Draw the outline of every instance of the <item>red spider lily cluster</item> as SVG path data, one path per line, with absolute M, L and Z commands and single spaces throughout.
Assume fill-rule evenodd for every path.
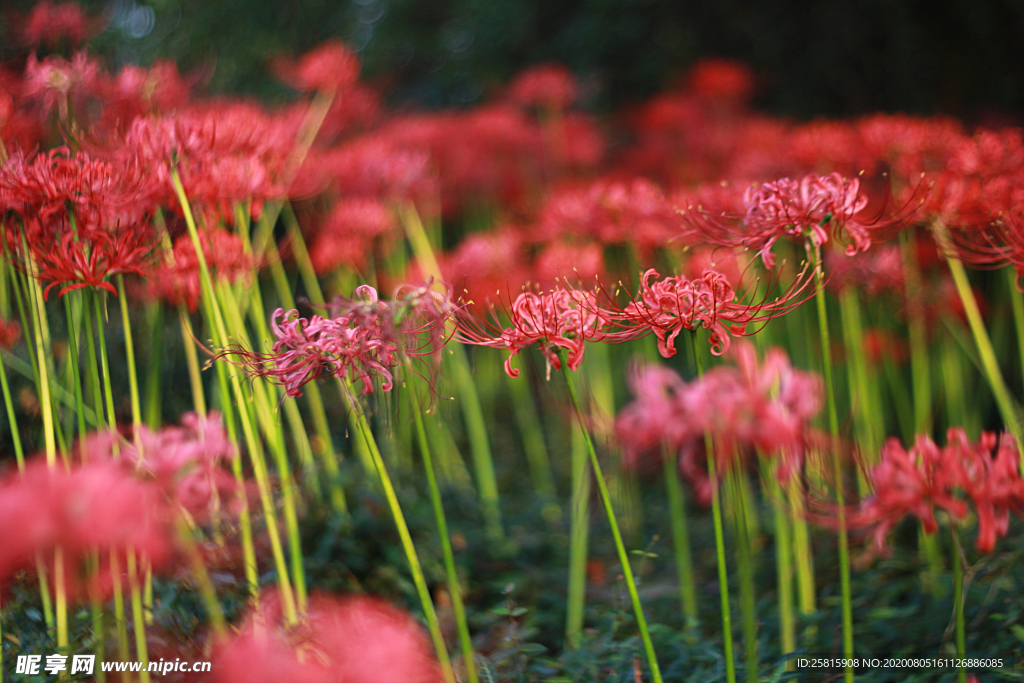
M 300 317 L 298 311 L 277 309 L 271 319 L 271 328 L 277 338 L 270 353 L 264 354 L 243 349 L 227 349 L 219 355 L 244 366 L 249 374 L 267 378 L 283 386 L 288 397 L 302 396 L 301 386 L 321 377 L 333 377 L 361 386 L 364 394 L 372 393 L 377 379 L 383 391 L 391 391 L 394 381 L 394 372 L 400 364 L 411 358 L 424 359 L 431 370 L 436 369 L 440 352 L 447 337 L 445 326 L 456 310 L 447 295 L 433 289 L 428 285 L 401 288 L 392 301 L 381 301 L 375 289 L 367 285 L 357 288 L 354 299 L 337 298 L 326 316 Z
M 710 437 L 718 466 L 723 472 L 755 454 L 777 457 L 782 466 L 778 470 L 779 478 L 788 478 L 798 471 L 811 431 L 810 421 L 820 412 L 823 402 L 823 383 L 819 376 L 794 369 L 784 351 L 777 348 L 770 349 L 761 361 L 751 342 L 743 342 L 732 350 L 736 366 L 718 366 L 689 384 L 673 371 L 659 366 L 639 366 L 629 379 L 636 400 L 625 407 L 616 419 L 616 432 L 622 445 L 624 462 L 627 467 L 649 469 L 658 462 L 663 451 L 678 456 L 680 469 L 702 502 L 709 503 L 711 493 L 706 464 L 705 437 Z
M 23 472 L 8 473 L 0 482 L 0 510 L 8 524 L 0 552 L 0 585 L 8 582 L 17 571 L 34 569 L 40 557 L 51 563 L 57 550 L 63 554 L 67 594 L 78 597 L 110 596 L 118 564 L 123 572 L 128 551 L 145 558 L 151 569 L 160 570 L 172 559 L 176 545 L 174 519 L 182 513 L 195 523 L 207 524 L 214 515 L 227 519 L 237 512 L 236 498 L 240 491 L 226 466 L 237 453 L 227 437 L 219 415 L 214 413 L 204 418 L 192 413 L 183 417 L 181 427 L 170 426 L 153 432 L 143 427 L 134 443 L 125 442 L 120 435 L 109 432 L 94 432 L 73 449 L 82 459 L 69 467 L 46 463 L 40 456 L 27 463 Z M 100 568 L 88 566 L 99 548 Z
M 1010 512 L 1024 512 L 1024 480 L 1021 476 L 1019 450 L 1012 436 L 983 433 L 977 442 L 971 442 L 962 428 L 951 428 L 947 434 L 947 445 L 941 449 L 928 436 L 920 436 L 908 451 L 895 437 L 887 441 L 881 452 L 880 461 L 869 473 L 875 492 L 851 515 L 851 525 L 872 528 L 878 548 L 883 548 L 888 531 L 910 513 L 920 520 L 925 531 L 933 533 L 938 527 L 934 511 L 942 510 L 955 520 L 964 520 L 973 505 L 978 522 L 977 550 L 984 553 L 993 552 L 997 538 L 1007 534 Z
M 961 405 L 966 429 L 951 428 L 942 449 L 927 434 L 954 424 L 959 402 L 1006 356 L 969 348 L 980 318 L 1003 312 L 1006 298 L 955 279 L 958 264 L 1024 271 L 1024 134 L 1015 129 L 969 131 L 952 118 L 885 115 L 801 123 L 756 113 L 749 106 L 757 81 L 750 69 L 725 60 L 702 60 L 678 87 L 603 119 L 582 109 L 584 89 L 562 64 L 532 66 L 477 106 L 448 111 L 390 110 L 376 87 L 362 79 L 358 53 L 334 39 L 299 57 L 277 57 L 273 68 L 294 99 L 277 107 L 198 95 L 199 80 L 166 62 L 111 71 L 81 47 L 101 27 L 74 5 L 41 3 L 16 27 L 23 52 L 0 70 L 0 231 L 5 269 L 0 263 L 0 370 L 8 414 L 25 421 L 10 430 L 20 465 L 22 435 L 43 433 L 48 465 L 35 460 L 0 481 L 0 580 L 6 587 L 34 570 L 44 581 L 63 571 L 63 591 L 75 601 L 111 597 L 135 555 L 158 580 L 175 581 L 189 571 L 175 560 L 196 555 L 185 536 L 224 547 L 242 535 L 252 608 L 231 636 L 211 635 L 204 646 L 217 657 L 216 680 L 434 681 L 451 678 L 438 625 L 438 660 L 410 615 L 369 598 L 336 599 L 306 592 L 301 514 L 321 502 L 320 480 L 331 479 L 333 512 L 348 520 L 338 456 L 356 441 L 330 421 L 334 409 L 308 383 L 337 378 L 351 409 L 358 397 L 402 387 L 403 372 L 423 372 L 432 388 L 448 342 L 500 349 L 513 379 L 531 362 L 522 351 L 537 346 L 547 370 L 572 370 L 609 389 L 594 410 L 615 414 L 615 386 L 626 351 L 607 350 L 609 377 L 585 362 L 587 345 L 650 342 L 647 351 L 681 368 L 688 360 L 679 345 L 707 343 L 716 366 L 689 382 L 668 366 L 637 368 L 628 380 L 636 399 L 620 410 L 614 429 L 625 470 L 678 471 L 702 503 L 714 499 L 707 451 L 718 472 L 749 476 L 748 464 L 767 461 L 787 485 L 777 518 L 807 534 L 806 489 L 855 468 L 843 458 L 822 469 L 821 456 L 860 439 L 867 476 L 822 525 L 868 531 L 879 545 L 909 512 L 931 533 L 944 514 L 958 527 L 978 523 L 977 551 L 990 553 L 1024 505 L 1018 445 L 1012 436 L 969 438 L 987 417 Z M 437 438 L 449 452 L 468 442 L 485 505 L 489 439 L 470 366 L 490 356 L 451 349 L 467 424 L 426 424 L 421 453 Z M 164 337 L 163 303 L 176 309 L 186 347 L 194 409 L 175 426 L 143 428 L 136 359 L 150 362 L 146 414 L 154 424 L 187 399 L 158 382 L 176 355 L 143 347 Z M 831 440 L 817 437 L 827 392 L 814 364 L 843 391 Z M 790 348 L 758 354 L 745 338 L 771 325 L 774 344 L 789 336 Z M 120 327 L 102 315 L 107 295 L 123 296 Z M 893 429 L 922 434 L 909 451 L 893 439 L 878 447 Z M 203 369 L 192 352 L 212 337 L 213 361 Z M 272 560 L 279 591 L 266 594 L 260 580 Z M 813 314 L 821 315 L 822 347 L 807 339 Z M 114 430 L 132 411 L 130 440 Z M 398 400 L 378 402 L 386 425 Z M 388 435 L 394 450 L 413 447 L 399 435 Z M 6 371 L 25 376 L 11 392 Z M 261 508 L 249 505 L 251 475 Z M 225 415 L 206 411 L 207 392 Z M 365 442 L 381 424 L 362 423 Z M 293 451 L 306 479 L 292 475 Z M 818 311 L 796 310 L 817 296 Z M 381 482 L 387 467 L 369 459 Z M 146 332 L 131 325 L 145 312 Z M 493 385 L 487 400 L 506 399 Z

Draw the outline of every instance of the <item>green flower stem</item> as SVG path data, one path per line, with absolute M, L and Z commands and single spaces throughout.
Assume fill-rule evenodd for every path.
M 586 567 L 588 552 L 591 489 L 591 475 L 582 430 L 577 423 L 571 426 L 571 469 L 572 491 L 570 503 L 570 542 L 569 571 L 567 592 L 566 635 L 567 648 L 576 649 L 579 645 L 579 637 L 583 629 L 586 594 Z
M 1004 270 L 1007 275 L 1010 293 L 1009 297 L 1011 305 L 1015 327 L 1017 333 L 1018 351 L 1020 356 L 1021 368 L 1022 373 L 1024 373 L 1024 294 L 1018 288 L 1018 275 L 1015 267 L 1007 267 Z
M 97 291 L 93 293 L 94 312 L 100 359 L 100 370 L 103 383 L 103 394 L 105 401 L 107 423 L 110 430 L 116 432 L 117 428 L 117 421 L 112 392 L 112 386 L 104 326 L 104 318 L 100 295 Z M 117 449 L 116 440 L 114 448 L 116 455 Z
M 164 319 L 164 309 L 160 301 L 149 303 L 146 309 L 148 344 L 145 400 L 145 424 L 152 430 L 159 429 L 162 423 L 161 383 L 163 372 L 162 363 L 164 355 L 163 337 Z M 186 344 L 193 348 L 194 353 L 194 344 Z
M 249 403 L 243 391 L 240 378 L 232 374 L 229 379 L 233 397 L 239 408 L 238 415 L 256 479 L 275 565 L 285 619 L 288 624 L 296 624 L 298 619 L 294 595 L 285 560 L 277 523 L 276 510 L 270 488 L 268 472 L 261 443 L 248 408 Z M 227 346 L 228 340 L 227 330 L 219 305 L 190 205 L 176 168 L 171 166 L 171 177 L 198 260 L 201 278 L 203 307 L 214 334 L 214 343 L 221 347 Z M 222 394 L 225 403 L 229 403 L 227 394 Z
M 118 646 L 118 656 L 123 661 L 129 660 L 130 656 L 124 595 L 119 558 L 114 548 L 109 549 L 110 556 L 109 561 L 113 592 L 115 612 L 115 622 Z M 126 676 L 126 680 L 131 680 L 130 676 Z
M 1014 437 L 1018 444 L 1024 444 L 1017 407 L 1002 376 L 998 361 L 979 309 L 965 269 L 950 242 L 945 226 L 937 220 L 933 225 L 933 232 L 940 247 L 944 251 L 954 282 L 968 319 L 984 372 L 995 397 L 998 408 L 1007 429 Z M 1021 464 L 1024 468 L 1024 449 L 1021 449 Z
M 87 431 L 86 427 L 83 394 L 79 363 L 78 332 L 81 328 L 80 321 L 81 309 L 72 306 L 72 295 L 78 295 L 77 291 L 63 297 L 64 301 L 67 320 L 70 365 L 72 376 L 76 410 L 76 416 L 81 460 L 85 462 L 85 439 Z
M 135 445 L 142 455 L 141 435 L 142 419 L 141 405 L 131 323 L 126 293 L 124 286 L 123 276 L 119 274 L 117 278 L 117 285 L 125 342 L 126 360 L 128 372 L 130 401 L 132 416 Z
M 964 603 L 961 548 L 957 526 L 955 520 L 950 519 L 950 529 L 952 544 L 952 551 L 953 591 L 955 618 L 955 630 L 957 658 L 962 661 L 965 657 L 966 650 L 965 637 Z M 958 683 L 967 683 L 966 669 L 962 666 L 958 666 Z
M 221 640 L 229 634 L 229 630 L 222 607 L 216 595 L 216 590 L 197 546 L 191 530 L 180 516 L 176 521 L 177 536 L 181 545 L 184 549 L 199 588 L 199 592 L 208 613 L 212 630 L 216 639 Z
M 679 588 L 680 606 L 687 627 L 696 625 L 698 621 L 698 609 L 696 588 L 693 576 L 693 564 L 685 506 L 683 487 L 680 479 L 677 454 L 670 451 L 666 446 L 663 450 L 664 474 L 669 505 L 673 537 L 673 547 Z
M 455 679 L 441 629 L 420 562 L 392 482 L 361 405 L 349 386 L 342 384 L 342 398 L 347 404 L 359 433 L 366 443 L 384 493 L 392 514 L 422 607 L 441 668 L 446 683 L 454 683 Z
M 922 285 L 916 254 L 916 242 L 911 231 L 903 231 L 900 235 L 905 283 L 905 297 L 908 313 L 908 338 L 911 354 L 911 370 L 916 434 L 932 434 L 932 417 L 931 413 L 932 391 L 930 372 L 930 362 L 925 319 L 924 303 L 921 295 Z
M 295 398 L 285 396 L 283 403 L 286 418 L 294 440 L 294 445 L 305 475 L 305 480 L 312 490 L 316 498 L 321 498 L 321 493 L 311 443 Z M 257 282 L 248 288 L 248 309 L 259 339 L 269 340 L 271 336 L 268 327 L 261 289 Z M 250 217 L 241 204 L 236 204 L 237 225 L 248 226 Z M 251 255 L 252 251 L 248 229 L 239 230 L 245 251 Z M 283 429 L 273 420 L 279 440 L 283 443 Z M 233 299 L 236 307 L 240 308 L 240 298 L 236 295 Z M 267 386 L 267 396 L 277 394 Z
M 148 649 L 145 631 L 145 620 L 141 585 L 139 579 L 139 569 L 136 554 L 133 548 L 127 548 L 127 570 L 131 597 L 136 653 L 136 660 L 142 662 L 142 668 L 140 674 L 140 683 L 148 683 L 150 679 L 148 668 Z
M 730 603 L 729 596 L 727 563 L 725 551 L 724 534 L 719 481 L 714 453 L 714 444 L 710 434 L 705 434 L 705 444 L 712 497 L 712 509 L 716 543 L 716 555 L 718 576 L 720 591 L 720 605 L 723 635 L 723 654 L 725 661 L 727 683 L 736 683 Z M 695 365 L 698 377 L 703 377 L 704 372 L 702 359 L 697 342 L 698 331 L 693 330 L 690 335 Z
M 237 501 L 240 507 L 239 518 L 239 529 L 242 540 L 244 571 L 251 600 L 256 603 L 259 597 L 259 572 L 253 537 L 251 515 L 243 472 L 241 457 L 236 457 L 232 459 L 232 472 L 237 488 Z M 224 419 L 229 441 L 233 444 L 239 444 L 234 408 L 230 399 L 228 372 L 224 363 L 217 363 L 216 372 Z M 201 414 L 205 416 L 205 405 Z M 188 318 L 183 318 L 184 323 Z
M 261 378 L 254 378 L 251 384 L 253 401 L 250 405 L 255 413 L 257 423 L 263 432 L 277 465 L 291 565 L 291 576 L 294 586 L 298 611 L 304 614 L 307 601 L 307 591 L 297 511 L 295 484 L 290 469 L 281 425 L 274 415 L 272 396 L 277 393 Z M 218 286 L 218 300 L 231 336 L 251 349 L 251 345 L 237 300 L 225 281 Z
M 492 541 L 500 541 L 504 539 L 497 483 L 491 450 L 478 392 L 463 345 L 452 345 L 451 368 L 466 425 L 478 488 L 488 533 Z M 442 274 L 427 233 L 414 207 L 406 206 L 399 209 L 399 215 L 409 241 L 416 256 L 421 272 L 439 282 L 443 281 Z
M 734 467 L 728 474 L 729 481 L 730 505 L 733 511 L 733 520 L 735 527 L 737 564 L 743 620 L 745 666 L 746 679 L 748 683 L 757 683 L 759 670 L 755 590 L 754 585 L 753 552 L 753 538 L 748 520 L 751 509 L 750 493 L 739 467 Z
M 869 376 L 868 363 L 865 349 L 862 318 L 858 293 L 853 287 L 845 287 L 840 295 L 840 308 L 845 347 L 850 359 L 849 368 L 851 377 L 849 382 L 850 400 L 856 423 L 861 456 L 865 464 L 869 467 L 877 462 L 879 455 L 884 426 L 880 422 L 878 409 L 880 404 L 876 383 Z M 870 483 L 860 470 L 858 470 L 858 482 L 859 492 L 862 497 L 870 494 Z
M 561 510 L 557 500 L 557 490 L 555 484 L 548 450 L 544 438 L 540 419 L 534 406 L 534 400 L 526 377 L 513 379 L 503 372 L 504 380 L 510 394 L 510 398 L 534 488 L 545 501 L 543 512 L 546 519 L 556 520 L 561 518 Z
M 783 657 L 792 654 L 796 649 L 796 639 L 795 620 L 793 610 L 793 572 L 792 555 L 793 549 L 789 521 L 782 489 L 778 480 L 777 465 L 771 458 L 761 457 L 763 477 L 767 486 L 772 503 L 775 537 L 775 550 L 781 650 Z M 787 662 L 787 670 L 793 670 L 793 662 Z
M 852 659 L 854 642 L 853 633 L 848 536 L 845 507 L 844 480 L 838 446 L 836 442 L 832 446 L 832 461 L 837 507 L 837 528 L 842 606 L 843 651 L 845 659 Z M 828 412 L 830 433 L 834 441 L 838 440 L 839 432 L 839 425 L 835 394 L 831 353 L 831 348 L 822 263 L 820 247 L 814 246 L 815 271 L 818 285 L 816 296 Z M 852 683 L 854 676 L 853 666 L 845 667 L 844 678 L 847 683 Z
M 560 357 L 563 372 L 584 438 L 590 461 L 612 533 L 629 593 L 638 627 L 651 673 L 653 683 L 661 683 L 662 679 L 654 648 L 652 643 L 630 563 L 629 556 L 625 548 L 613 508 L 609 491 L 603 477 L 600 465 L 588 430 L 585 425 L 583 410 L 572 377 L 565 351 L 561 350 Z
M 19 426 L 14 408 L 13 400 L 2 356 L 0 356 L 0 387 L 2 391 L 14 449 L 18 470 L 23 473 L 25 465 L 23 448 L 20 433 Z
M 441 542 L 449 590 L 451 596 L 454 615 L 456 620 L 466 673 L 469 683 L 478 683 L 479 680 L 472 641 L 467 621 L 447 524 L 430 450 L 423 421 L 421 405 L 410 386 L 409 394 L 412 413 L 414 418 L 416 433 L 427 479 L 437 526 Z
M 330 480 L 330 495 L 332 504 L 337 511 L 347 510 L 347 505 L 340 481 L 339 455 L 334 444 L 326 414 L 320 389 L 317 383 L 311 382 L 304 387 L 317 438 L 318 453 L 324 468 Z M 287 277 L 276 246 L 271 241 L 266 252 L 275 288 L 283 308 L 287 310 L 295 309 L 295 303 Z M 313 269 L 301 238 L 301 232 L 297 232 L 298 238 L 292 238 L 292 252 L 301 268 L 307 262 L 311 273 Z M 325 303 L 314 272 L 311 283 L 307 283 L 307 294 L 314 305 L 321 305 Z M 361 461 L 367 474 L 372 474 L 373 470 L 368 455 Z M 287 222 L 288 210 L 285 214 Z

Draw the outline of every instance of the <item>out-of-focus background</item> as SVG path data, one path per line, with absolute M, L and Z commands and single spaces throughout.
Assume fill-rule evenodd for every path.
M 972 124 L 1019 124 L 1024 118 L 1024 4 L 1018 0 L 865 0 L 843 3 L 807 3 L 796 0 L 699 2 L 674 0 L 315 0 L 92 0 L 84 4 L 106 24 L 91 46 L 117 65 L 170 58 L 218 93 L 252 94 L 271 101 L 287 94 L 267 67 L 282 54 L 298 55 L 329 37 L 339 38 L 360 52 L 365 79 L 383 89 L 390 105 L 457 106 L 483 100 L 523 67 L 542 62 L 563 62 L 582 80 L 584 105 L 596 110 L 616 109 L 675 84 L 700 57 L 724 57 L 749 64 L 758 80 L 754 108 L 796 118 L 855 115 L 877 111 L 953 114 Z M 33 0 L 8 0 L 0 14 L 0 55 L 5 60 L 24 50 L 11 29 L 28 12 Z

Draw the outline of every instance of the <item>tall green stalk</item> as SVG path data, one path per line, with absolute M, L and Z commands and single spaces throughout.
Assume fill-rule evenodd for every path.
M 574 408 L 582 430 L 590 461 L 612 533 L 629 594 L 651 674 L 653 683 L 662 683 L 662 678 L 656 656 L 649 632 L 630 563 L 629 556 L 625 548 L 616 518 L 608 488 L 605 482 L 592 440 L 585 424 L 585 416 L 572 377 L 565 351 L 561 349 L 560 357 L 563 374 L 567 383 Z
M 502 541 L 504 537 L 496 476 L 489 440 L 477 389 L 464 348 L 457 343 L 452 348 L 450 359 L 453 379 L 457 388 L 469 440 L 474 469 L 488 534 L 493 541 Z M 401 208 L 399 215 L 422 272 L 440 282 L 444 280 L 428 236 L 419 216 L 412 206 Z
M 478 683 L 479 680 L 472 641 L 467 621 L 450 538 L 446 519 L 434 469 L 433 461 L 423 422 L 421 405 L 410 386 L 409 393 L 410 403 L 423 464 L 427 479 L 438 532 L 440 537 L 449 591 L 458 630 L 466 673 L 469 683 Z
M 759 667 L 753 559 L 753 538 L 749 522 L 751 510 L 750 491 L 741 468 L 735 467 L 728 473 L 729 479 L 730 506 L 733 512 L 732 516 L 735 529 L 737 566 L 743 617 L 745 668 L 746 683 L 757 683 L 759 676 Z
M 829 327 L 820 247 L 816 245 L 814 249 L 815 272 L 818 286 L 816 296 L 822 354 L 830 432 L 833 440 L 831 447 L 833 472 L 837 505 L 837 528 L 842 605 L 843 645 L 844 658 L 849 660 L 853 659 L 853 633 L 848 534 L 846 518 L 843 469 L 838 447 L 839 425 L 835 396 Z M 847 666 L 844 671 L 844 678 L 847 683 L 852 683 L 854 676 L 853 666 Z
M 572 492 L 570 502 L 570 539 L 566 623 L 566 642 L 568 647 L 574 649 L 579 646 L 579 637 L 583 629 L 586 594 L 586 567 L 588 552 L 591 486 L 591 475 L 581 426 L 575 423 L 571 428 L 571 474 Z
M 961 665 L 966 654 L 965 633 L 964 605 L 961 546 L 956 521 L 950 518 L 950 529 L 952 544 L 952 556 L 951 561 L 953 576 L 953 590 L 955 622 L 956 653 Z M 958 683 L 967 683 L 966 668 L 958 665 Z
M 232 394 L 239 409 L 238 415 L 253 468 L 275 564 L 285 620 L 290 625 L 298 622 L 298 613 L 278 528 L 276 510 L 270 488 L 268 471 L 262 446 L 238 375 L 231 375 L 229 379 Z M 176 168 L 172 166 L 170 170 L 172 182 L 185 218 L 186 224 L 199 264 L 203 309 L 212 328 L 215 344 L 223 348 L 228 342 L 227 329 L 219 305 L 190 204 Z M 226 393 L 221 395 L 227 402 L 228 398 Z M 218 363 L 218 368 L 223 368 L 224 363 Z M 219 369 L 219 373 L 227 371 Z
M 677 454 L 663 447 L 664 474 L 672 527 L 674 552 L 681 610 L 687 626 L 695 626 L 698 621 L 698 609 L 696 587 L 693 576 L 693 564 L 682 483 L 680 479 Z
M 410 532 L 391 479 L 361 404 L 353 395 L 350 388 L 342 384 L 342 398 L 347 404 L 357 429 L 366 443 L 397 529 L 403 549 L 405 553 L 433 643 L 446 683 L 454 683 L 455 679 L 439 622 Z
M 714 444 L 710 434 L 705 434 L 705 444 L 709 477 L 712 496 L 712 510 L 716 544 L 716 556 L 718 577 L 720 592 L 720 610 L 722 621 L 723 643 L 723 655 L 725 662 L 727 683 L 736 683 L 735 665 L 728 581 L 720 487 L 714 452 Z M 698 377 L 703 377 L 703 363 L 697 343 L 697 331 L 693 330 L 690 335 L 695 365 Z
M 939 245 L 943 250 L 972 332 L 984 372 L 995 397 L 998 408 L 1007 429 L 1014 437 L 1019 445 L 1024 442 L 1017 406 L 1011 395 L 1000 370 L 997 358 L 964 267 L 951 243 L 945 227 L 941 222 L 937 221 L 933 224 L 933 232 Z M 1024 469 L 1024 449 L 1021 449 L 1021 465 Z

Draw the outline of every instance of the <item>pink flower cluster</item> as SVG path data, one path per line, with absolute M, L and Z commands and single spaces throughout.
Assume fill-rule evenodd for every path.
M 265 596 L 259 609 L 250 614 L 238 632 L 216 650 L 213 671 L 217 683 L 276 683 L 280 681 L 301 681 L 305 683 L 439 683 L 442 679 L 440 669 L 433 656 L 433 650 L 421 628 L 410 615 L 383 601 L 363 596 L 340 598 L 313 594 L 310 598 L 307 611 L 298 625 L 287 629 L 283 627 L 280 601 L 275 595 Z
M 296 310 L 277 309 L 272 316 L 271 329 L 278 338 L 268 355 L 237 348 L 229 348 L 221 351 L 218 357 L 237 357 L 250 374 L 267 378 L 285 387 L 287 397 L 302 396 L 301 386 L 321 377 L 336 377 L 346 382 L 361 383 L 364 394 L 373 393 L 376 379 L 380 379 L 382 391 L 390 391 L 393 385 L 395 368 L 406 359 L 424 358 L 436 366 L 441 348 L 447 339 L 445 324 L 455 311 L 448 296 L 431 289 L 429 283 L 425 286 L 400 288 L 393 300 L 382 301 L 373 287 L 363 285 L 356 289 L 356 298 L 335 300 L 328 316 L 316 315 L 303 319 Z
M 710 501 L 710 488 L 705 459 L 705 436 L 711 436 L 717 467 L 723 471 L 755 453 L 779 457 L 779 477 L 787 477 L 799 467 L 810 429 L 809 422 L 823 406 L 823 383 L 819 376 L 794 369 L 785 353 L 777 348 L 769 350 L 760 362 L 752 343 L 743 342 L 732 349 L 736 366 L 718 366 L 688 385 L 672 370 L 655 366 L 639 367 L 629 380 L 637 400 L 624 408 L 616 419 L 616 432 L 623 449 L 624 464 L 631 468 L 648 468 L 659 462 L 663 450 L 678 456 L 680 469 L 702 501 Z
M 928 436 L 919 436 L 913 446 L 907 451 L 896 438 L 889 439 L 882 448 L 880 462 L 872 468 L 869 475 L 874 491 L 849 517 L 850 528 L 862 527 L 873 530 L 876 544 L 882 549 L 888 531 L 908 514 L 915 514 L 929 534 L 939 528 L 934 512 L 939 508 L 955 520 L 963 520 L 973 505 L 978 521 L 977 549 L 981 552 L 992 552 L 997 538 L 1008 533 L 1009 512 L 1024 513 L 1024 483 L 1020 471 L 1020 454 L 1015 440 L 1006 433 L 1000 438 L 986 431 L 977 442 L 972 443 L 962 428 L 949 428 L 946 447 L 940 449 Z

